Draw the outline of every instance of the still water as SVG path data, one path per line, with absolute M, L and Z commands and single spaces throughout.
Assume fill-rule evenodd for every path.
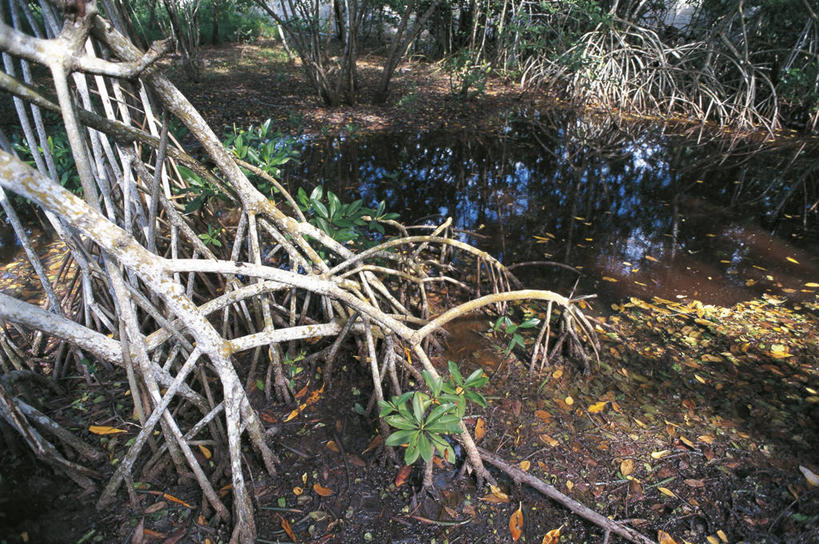
M 766 294 L 793 299 L 814 299 L 816 289 L 807 284 L 819 283 L 819 142 L 786 140 L 771 143 L 698 138 L 655 126 L 619 123 L 608 119 L 588 119 L 573 113 L 517 115 L 497 134 L 434 131 L 415 134 L 385 134 L 304 140 L 299 163 L 286 170 L 285 181 L 290 187 L 322 185 L 349 200 L 362 197 L 369 206 L 382 199 L 409 224 L 440 222 L 449 215 L 466 238 L 509 264 L 536 261 L 514 270 L 530 286 L 580 294 L 599 293 L 605 305 L 628 296 L 652 297 L 727 305 Z M 574 270 L 549 263 L 568 263 Z

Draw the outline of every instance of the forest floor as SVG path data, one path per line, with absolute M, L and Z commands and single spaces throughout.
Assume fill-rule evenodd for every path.
M 819 309 L 815 292 L 819 278 L 806 282 L 807 300 L 792 302 L 774 298 L 753 299 L 730 307 L 633 298 L 611 308 L 587 307 L 598 323 L 600 357 L 585 376 L 576 361 L 558 355 L 534 376 L 528 374 L 530 344 L 506 354 L 507 336 L 490 330 L 490 317 L 478 315 L 450 324 L 446 350 L 433 361 L 443 369 L 453 359 L 466 371 L 482 367 L 490 378 L 487 409 L 470 410 L 466 419 L 479 444 L 597 511 L 657 539 L 661 531 L 680 543 L 810 543 L 819 541 Z M 321 389 L 318 369 L 292 367 L 300 409 L 267 400 L 255 387 L 250 397 L 266 423 L 281 428 L 273 443 L 282 460 L 280 475 L 268 479 L 260 469 L 249 473 L 256 502 L 259 542 L 511 543 L 510 518 L 518 508 L 524 517 L 520 542 L 541 543 L 549 531 L 560 529 L 560 542 L 604 542 L 604 532 L 557 504 L 495 472 L 500 487 L 476 489 L 472 478 L 456 478 L 456 468 L 438 460 L 435 498 L 416 494 L 422 477 L 417 466 L 408 474 L 400 464 L 382 462 L 373 414 L 361 415 L 372 394 L 368 373 L 351 351 L 338 364 L 332 389 Z M 454 127 L 491 131 L 500 126 L 505 115 L 519 108 L 538 108 L 539 98 L 492 79 L 484 95 L 466 103 L 450 97 L 448 76 L 433 65 L 417 64 L 399 66 L 391 101 L 381 107 L 368 104 L 330 109 L 320 104 L 294 64 L 264 43 L 205 48 L 207 64 L 202 81 L 181 86 L 215 129 L 229 125 L 246 126 L 269 118 L 292 131 L 311 134 Z M 140 504 L 133 509 L 123 495 L 119 507 L 99 514 L 93 508 L 94 498 L 35 462 L 29 453 L 7 449 L 0 454 L 0 542 L 69 542 L 228 542 L 227 527 L 208 525 L 197 486 L 166 477 L 136 483 Z M 76 376 L 64 397 L 48 397 L 45 411 L 107 453 L 109 462 L 115 464 L 138 429 L 132 418 L 126 382 L 109 380 L 102 368 L 93 386 Z M 36 292 L 22 263 L 0 267 L 1 288 L 10 294 Z M 363 90 L 375 81 L 379 56 L 366 57 L 361 70 Z M 516 315 L 544 316 L 544 307 L 524 303 L 515 308 Z M 126 432 L 101 437 L 88 432 L 89 425 L 108 425 Z M 199 462 L 208 467 L 220 460 L 205 445 Z M 51 249 L 51 268 L 59 268 L 61 252 Z

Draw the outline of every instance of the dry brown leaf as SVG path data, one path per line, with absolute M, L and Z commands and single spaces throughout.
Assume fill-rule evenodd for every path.
M 801 465 L 800 464 L 799 469 L 803 475 L 811 486 L 819 486 L 819 476 L 808 468 Z
M 168 505 L 163 501 L 158 501 L 153 504 L 147 507 L 144 511 L 145 514 L 150 514 L 160 511 Z
M 560 528 L 554 529 L 549 531 L 543 538 L 541 544 L 558 544 L 560 535 Z
M 513 542 L 517 542 L 522 535 L 523 526 L 524 520 L 522 511 L 520 505 L 519 508 L 514 512 L 510 518 L 509 525 L 509 530 L 512 537 Z
M 340 453 L 340 450 L 337 444 L 332 440 L 331 440 L 326 443 L 327 448 L 335 453 Z
M 314 492 L 323 497 L 327 497 L 333 495 L 334 491 L 319 484 L 315 483 L 313 487 Z
M 707 444 L 713 444 L 715 438 L 709 435 L 700 435 L 699 437 L 698 435 L 698 440 Z
M 548 423 L 552 421 L 552 416 L 549 412 L 542 410 L 539 409 L 534 412 L 535 417 L 546 423 Z
M 280 520 L 280 524 L 282 528 L 288 536 L 293 542 L 299 542 L 290 524 L 283 516 L 279 515 Z
M 499 487 L 490 484 L 490 494 L 480 498 L 480 500 L 487 502 L 491 504 L 495 504 L 508 503 L 510 500 L 507 494 L 502 491 Z
M 686 479 L 685 478 L 684 483 L 690 487 L 697 488 L 704 488 L 705 484 L 704 480 L 700 479 Z
M 206 460 L 210 460 L 212 457 L 212 453 L 208 448 L 203 445 L 198 445 L 198 447 L 200 451 L 205 458 Z
M 622 475 L 625 476 L 632 474 L 634 467 L 634 463 L 632 459 L 624 459 L 620 464 L 620 470 Z
M 406 465 L 400 469 L 397 474 L 394 480 L 395 486 L 398 487 L 402 486 L 406 481 L 411 473 L 412 469 L 412 465 Z
M 685 437 L 684 436 L 680 436 L 680 441 L 687 446 L 692 449 L 697 449 L 695 444 Z
M 486 421 L 482 418 L 478 418 L 475 425 L 474 434 L 474 438 L 476 442 L 481 440 L 485 436 L 486 432 Z

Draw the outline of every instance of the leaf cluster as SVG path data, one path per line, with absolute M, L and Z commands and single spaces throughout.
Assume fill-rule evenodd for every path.
M 411 391 L 394 397 L 389 401 L 379 401 L 380 415 L 390 426 L 398 429 L 387 438 L 386 445 L 391 446 L 406 445 L 404 460 L 407 465 L 411 465 L 420 457 L 428 463 L 436 450 L 447 462 L 454 462 L 455 456 L 453 449 L 445 435 L 461 432 L 461 422 L 465 412 L 467 399 L 485 408 L 487 400 L 475 390 L 489 383 L 481 368 L 464 378 L 454 362 L 448 361 L 450 376 L 446 381 L 441 377 L 434 377 L 426 371 L 422 373 L 429 392 Z

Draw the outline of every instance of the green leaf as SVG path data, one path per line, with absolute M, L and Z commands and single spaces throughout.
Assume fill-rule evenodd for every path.
M 314 188 L 310 195 L 310 199 L 312 200 L 316 200 L 317 201 L 321 199 L 323 195 L 323 187 L 319 185 Z
M 454 403 L 446 403 L 435 407 L 426 418 L 424 426 L 426 428 L 432 425 L 448 412 L 456 407 Z
M 418 439 L 418 448 L 421 456 L 425 462 L 429 462 L 432 458 L 433 452 L 433 448 L 431 443 L 427 435 L 422 433 Z
M 489 378 L 484 375 L 483 369 L 477 369 L 468 376 L 464 383 L 464 387 L 475 388 L 480 387 L 489 382 Z
M 485 398 L 482 394 L 472 391 L 465 391 L 465 397 L 472 402 L 482 407 L 487 407 L 487 402 Z
M 423 419 L 425 408 L 424 404 L 423 393 L 415 392 L 412 399 L 412 407 L 413 413 L 417 421 L 421 422 Z
M 383 418 L 384 417 L 396 411 L 396 408 L 393 403 L 381 400 L 378 401 L 379 411 L 379 417 Z
M 417 459 L 419 455 L 418 441 L 422 433 L 416 433 L 413 437 L 408 446 L 405 452 L 405 463 L 409 465 L 413 464 Z
M 405 430 L 411 430 L 418 429 L 418 424 L 412 420 L 404 417 L 399 414 L 394 414 L 384 417 L 385 421 L 390 425 L 398 429 Z
M 327 198 L 328 196 L 328 201 L 330 206 L 329 213 L 330 218 L 333 218 L 341 207 L 342 205 L 338 197 L 332 192 L 328 191 Z
M 519 326 L 521 328 L 532 328 L 536 326 L 540 323 L 540 319 L 535 317 L 532 317 L 522 322 Z
M 325 219 L 329 219 L 329 213 L 326 207 L 323 203 L 316 199 L 311 197 L 311 204 L 318 214 L 320 216 Z
M 386 446 L 399 446 L 406 443 L 410 443 L 414 434 L 420 432 L 416 430 L 400 430 L 395 432 L 394 432 L 389 436 L 385 442 Z
M 349 217 L 355 216 L 357 212 L 361 210 L 363 203 L 361 199 L 359 199 L 354 201 L 348 205 L 346 211 L 346 215 Z
M 447 362 L 450 375 L 455 381 L 458 385 L 463 386 L 464 384 L 464 380 L 462 375 L 460 372 L 456 363 L 452 361 Z

